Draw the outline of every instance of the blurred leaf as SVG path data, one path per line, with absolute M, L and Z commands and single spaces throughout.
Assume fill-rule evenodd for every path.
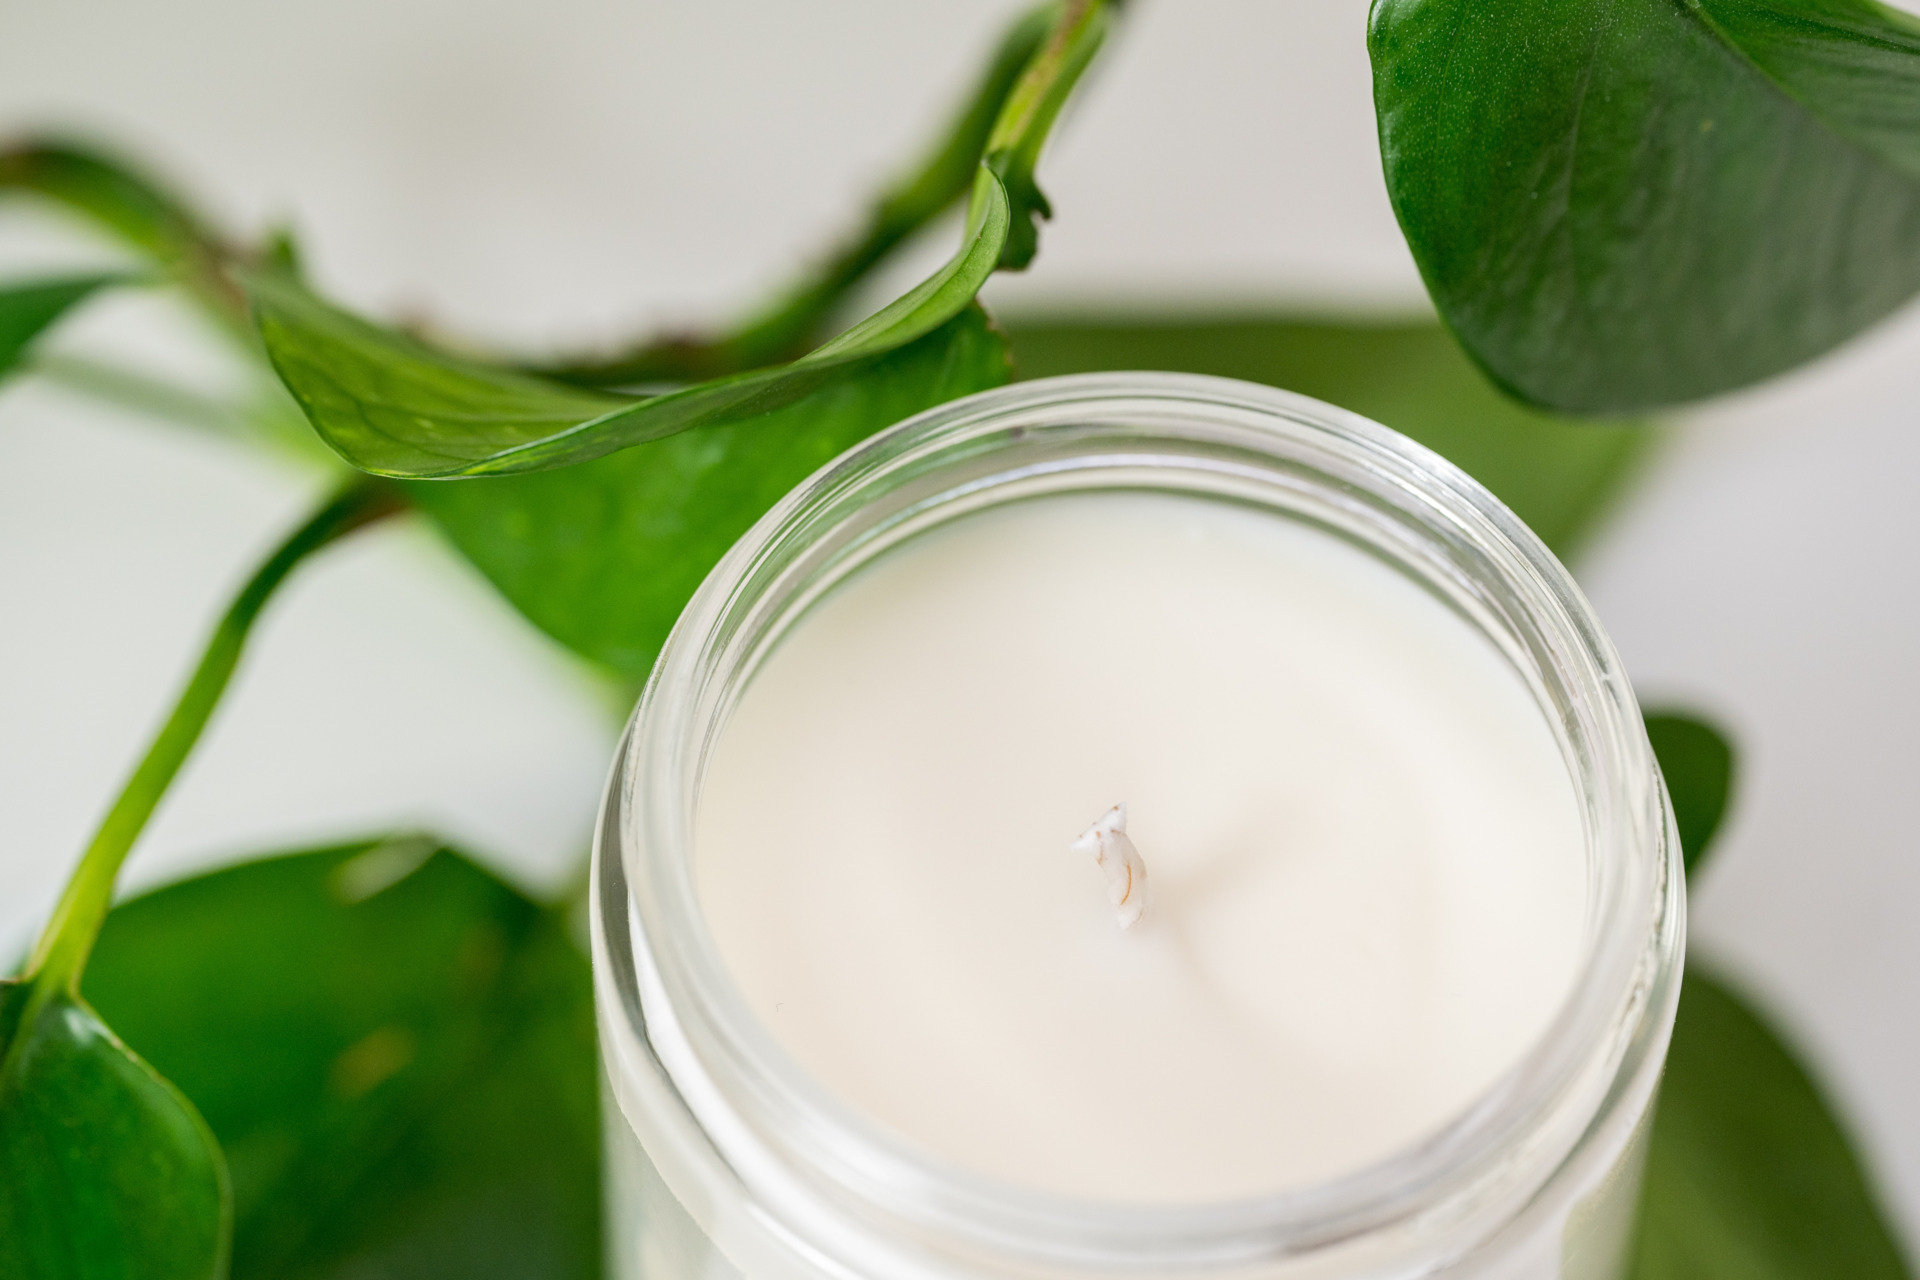
M 0 982 L 0 1182 L 0 1274 L 12 1280 L 216 1280 L 226 1275 L 226 1244 L 231 1208 L 222 1155 L 206 1125 L 183 1096 L 115 1037 L 86 1004 L 59 991 L 30 1010 L 28 983 Z
M 284 856 L 216 872 L 131 900 L 111 913 L 84 983 L 89 997 L 201 1110 L 229 1156 L 234 1192 L 233 1274 L 237 1280 L 598 1278 L 600 1253 L 596 1068 L 588 966 L 557 917 L 433 840 L 400 839 Z
M 1695 873 L 1729 806 L 1736 761 L 1731 743 L 1715 727 L 1700 719 L 1685 714 L 1653 712 L 1645 715 L 1646 730 L 1658 760 L 1673 807 L 1687 873 Z
M 676 337 L 601 359 L 535 366 L 531 371 L 581 385 L 608 387 L 708 379 L 797 358 L 820 339 L 822 329 L 849 291 L 913 234 L 969 194 L 991 132 L 1010 93 L 1060 17 L 1061 4 L 1048 2 L 1019 16 L 1007 30 L 964 105 L 934 149 L 911 174 L 892 186 L 875 201 L 867 225 L 837 252 L 731 334 L 715 338 Z
M 224 268 L 233 250 L 180 199 L 135 166 L 99 150 L 64 141 L 40 139 L 0 149 L 0 195 L 9 191 L 32 192 L 87 217 L 178 277 L 198 297 L 229 322 L 244 319 L 246 302 Z
M 920 284 L 829 342 L 790 364 L 731 375 L 647 398 L 605 396 L 448 356 L 333 308 L 281 273 L 257 272 L 247 281 L 258 328 L 273 366 L 323 438 L 354 466 L 376 474 L 407 478 L 446 478 L 519 473 L 572 465 L 692 429 L 742 423 L 792 404 L 818 391 L 865 377 L 878 359 L 951 323 L 967 307 L 990 274 L 1000 266 L 1020 267 L 1031 254 L 1032 215 L 1043 211 L 1029 171 L 1066 95 L 1099 44 L 1106 20 L 1101 0 L 1079 0 L 1062 8 L 1058 24 L 1026 68 L 1000 113 L 974 180 L 961 246 L 949 260 Z M 1011 199 L 1002 172 L 1020 185 Z M 1017 223 L 1025 239 L 1008 240 Z
M 201 254 L 217 238 L 187 207 L 185 203 L 132 164 L 94 148 L 60 140 L 42 139 L 0 149 L 0 188 L 34 192 L 88 216 L 148 256 L 164 262 Z
M 1690 962 L 1653 1128 L 1633 1271 L 1634 1280 L 1900 1280 L 1910 1275 L 1849 1143 L 1814 1082 L 1772 1031 L 1733 992 Z
M 561 470 L 457 484 L 420 482 L 408 486 L 414 501 L 522 612 L 562 643 L 635 679 L 644 679 L 671 625 L 700 581 L 738 537 L 788 490 L 844 450 L 884 427 L 934 405 L 1005 382 L 1009 373 L 1005 343 L 976 305 L 937 332 L 879 361 L 860 378 L 827 385 L 793 405 L 747 421 L 686 433 Z
M 1159 369 L 1233 377 L 1273 385 L 1331 402 L 1395 428 L 1442 454 L 1487 485 L 1563 558 L 1570 553 L 1632 470 L 1648 439 L 1647 430 L 1625 426 L 1578 426 L 1514 404 L 1494 391 L 1437 324 L 1331 323 L 1251 316 L 1213 320 L 1017 320 L 1008 322 L 1019 374 L 1027 378 L 1096 370 Z
M 33 340 L 71 309 L 101 288 L 127 282 L 132 278 L 123 273 L 98 273 L 15 285 L 0 290 L 0 379 L 10 373 Z
M 1760 380 L 1817 356 L 1885 316 L 1920 289 L 1920 23 L 1872 0 L 1377 0 L 1369 38 L 1386 181 L 1401 226 L 1442 316 L 1497 380 L 1525 399 L 1573 411 L 1620 412 L 1694 399 Z

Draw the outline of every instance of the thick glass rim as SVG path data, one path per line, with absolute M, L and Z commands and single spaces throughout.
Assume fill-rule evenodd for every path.
M 609 1017 L 656 1062 L 741 1194 L 812 1250 L 887 1255 L 934 1252 L 1056 1269 L 1203 1270 L 1464 1226 L 1516 1212 L 1665 1045 L 1663 1016 L 1676 994 L 1684 908 L 1676 838 L 1637 706 L 1616 653 L 1571 577 L 1541 542 L 1483 487 L 1434 453 L 1371 421 L 1302 396 L 1232 380 L 1156 373 L 1080 375 L 1018 384 L 944 405 L 882 432 L 824 467 L 762 518 L 709 574 L 666 642 L 616 759 L 603 829 L 596 931 L 614 940 L 600 961 L 632 970 Z M 1242 1201 L 1195 1205 L 1109 1204 L 1045 1194 L 962 1170 L 888 1132 L 821 1088 L 791 1061 L 735 989 L 700 911 L 691 872 L 692 822 L 707 755 L 759 659 L 832 583 L 896 543 L 970 509 L 1066 488 L 1162 488 L 1263 505 L 1349 537 L 1442 595 L 1502 648 L 1533 688 L 1561 743 L 1586 821 L 1590 888 L 1584 965 L 1560 1014 L 1533 1050 L 1456 1119 L 1417 1145 L 1333 1182 Z

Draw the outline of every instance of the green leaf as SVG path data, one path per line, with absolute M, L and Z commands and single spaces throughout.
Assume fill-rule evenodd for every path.
M 121 273 L 96 273 L 87 275 L 33 282 L 0 289 L 0 379 L 12 371 L 30 344 L 71 309 L 104 287 L 128 282 L 133 278 Z
M 1614 412 L 1694 399 L 1755 382 L 1819 355 L 1888 314 L 1920 288 L 1920 24 L 1867 0 L 1376 0 L 1369 38 L 1386 181 L 1399 221 L 1442 316 L 1497 380 L 1521 398 L 1580 412 Z
M 1579 426 L 1515 405 L 1492 389 L 1441 329 L 1430 323 L 1383 324 L 1315 322 L 1277 317 L 1246 316 L 1203 320 L 1017 320 L 1008 322 L 1019 372 L 1024 378 L 1096 370 L 1161 369 L 1247 379 L 1314 396 L 1380 421 L 1435 449 L 1484 483 L 1562 556 L 1568 556 L 1633 470 L 1650 436 L 1647 430 L 1624 426 Z
M 1105 38 L 1108 17 L 1099 0 L 1071 0 L 1052 33 L 1010 95 L 984 150 L 983 165 L 1001 179 L 1010 202 L 1010 225 L 998 265 L 1009 270 L 1023 270 L 1037 253 L 1038 222 L 1051 217 L 1051 206 L 1037 185 L 1035 171 L 1043 145 L 1068 97 Z
M 0 982 L 0 1124 L 0 1275 L 23 1280 L 216 1280 L 224 1276 L 231 1207 L 224 1163 L 208 1127 L 184 1096 L 116 1038 L 85 1003 L 61 993 L 27 1013 L 29 987 L 24 983 Z
M 257 322 L 274 368 L 323 438 L 351 464 L 378 475 L 425 478 L 512 474 L 575 464 L 698 427 L 736 425 L 785 407 L 832 384 L 846 384 L 865 376 L 869 362 L 938 328 L 963 310 L 992 269 L 1005 235 L 1008 205 L 996 179 L 983 172 L 982 215 L 959 255 L 921 286 L 817 351 L 789 365 L 722 378 L 658 396 L 635 398 L 599 393 L 450 357 L 330 307 L 291 281 L 256 275 L 250 282 Z
M 1698 0 L 1699 15 L 1729 44 L 1745 56 L 1780 89 L 1834 131 L 1910 177 L 1920 178 L 1920 21 L 1894 7 L 1859 0 Z
M 1731 743 L 1715 727 L 1701 719 L 1681 713 L 1652 712 L 1645 715 L 1646 730 L 1657 757 L 1673 807 L 1687 873 L 1695 874 L 1729 806 L 1735 773 L 1735 757 Z
M 557 917 L 435 840 L 405 838 L 271 858 L 178 883 L 115 908 L 84 981 L 89 999 L 198 1106 L 229 1155 L 234 1201 L 232 1272 L 236 1280 L 437 1280 L 597 1280 L 600 1265 L 597 1082 L 589 966 Z
M 862 377 L 828 384 L 797 403 L 753 419 L 674 436 L 567 469 L 457 484 L 418 482 L 408 486 L 412 499 L 522 612 L 560 642 L 637 680 L 644 679 L 672 623 L 707 572 L 746 529 L 793 486 L 847 448 L 896 421 L 953 398 L 1000 384 L 1009 374 L 1005 342 L 975 305 L 937 332 L 877 361 Z
M 651 397 L 618 397 L 577 389 L 434 352 L 420 343 L 357 319 L 326 304 L 282 273 L 257 271 L 247 279 L 257 324 L 271 363 L 324 440 L 352 464 L 371 473 L 406 478 L 446 478 L 519 473 L 573 465 L 695 428 L 742 423 L 790 405 L 822 389 L 865 377 L 874 361 L 945 326 L 969 306 L 988 276 L 1001 265 L 1020 266 L 1031 256 L 1032 216 L 1042 210 L 1030 171 L 1063 101 L 1100 42 L 1106 17 L 1100 0 L 1070 4 L 1007 98 L 975 176 L 961 246 L 945 264 L 907 293 L 807 355 L 788 364 L 724 377 Z M 1002 173 L 1016 184 L 1012 198 Z
M 1780 1040 L 1732 991 L 1690 961 L 1652 1134 L 1632 1276 L 1637 1280 L 1900 1280 L 1910 1275 L 1850 1144 L 1817 1085 Z

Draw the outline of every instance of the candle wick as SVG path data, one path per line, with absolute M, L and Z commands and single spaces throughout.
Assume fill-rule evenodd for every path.
M 1125 804 L 1121 802 L 1105 813 L 1070 845 L 1072 851 L 1091 854 L 1105 875 L 1109 898 L 1121 929 L 1129 928 L 1144 916 L 1148 903 L 1146 866 L 1138 850 L 1126 832 L 1127 813 Z

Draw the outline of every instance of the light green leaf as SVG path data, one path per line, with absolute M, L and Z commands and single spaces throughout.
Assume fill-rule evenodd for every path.
M 1336 323 L 1257 315 L 1206 320 L 1037 319 L 1008 321 L 1018 370 L 1023 378 L 1096 370 L 1161 369 L 1242 378 L 1314 396 L 1382 422 L 1435 449 L 1488 486 L 1563 557 L 1573 550 L 1632 472 L 1649 438 L 1647 430 L 1626 426 L 1578 426 L 1516 405 L 1493 389 L 1438 326 L 1430 323 Z
M 789 489 L 841 452 L 875 432 L 928 407 L 1005 382 L 1009 374 L 1005 343 L 975 305 L 940 330 L 877 361 L 860 378 L 829 383 L 793 404 L 755 418 L 675 436 L 561 470 L 457 484 L 419 482 L 409 485 L 410 496 L 515 606 L 560 642 L 637 680 L 644 679 L 672 623 L 703 577 L 739 536 Z
M 231 1207 L 222 1155 L 206 1125 L 185 1097 L 116 1038 L 85 1003 L 62 993 L 29 1010 L 25 983 L 0 983 L 0 1205 L 0 1274 L 15 1280 L 220 1280 L 225 1274 Z
M 974 177 L 967 219 L 958 251 L 925 281 L 829 342 L 790 364 L 738 374 L 645 398 L 607 396 L 455 359 L 333 309 L 282 273 L 257 272 L 248 279 L 258 328 L 273 366 L 323 438 L 353 465 L 372 473 L 405 478 L 450 478 L 535 471 L 580 463 L 685 431 L 741 423 L 790 405 L 820 390 L 866 376 L 872 362 L 936 330 L 958 316 L 997 267 L 1022 265 L 1031 254 L 1032 217 L 1041 209 L 1030 169 L 1066 95 L 1097 47 L 1106 21 L 1100 0 L 1069 4 L 1007 99 Z M 1021 186 L 1012 200 L 1002 172 Z M 1023 230 L 1009 245 L 1016 221 Z
M 807 357 L 786 366 L 741 374 L 646 398 L 621 397 L 568 386 L 449 357 L 332 308 L 292 281 L 256 275 L 250 283 L 259 330 L 276 371 L 324 439 L 350 463 L 369 472 L 396 477 L 435 478 L 512 474 L 575 464 L 687 430 L 743 423 L 794 403 L 831 384 L 857 381 L 870 362 L 944 324 L 969 303 L 997 260 L 1008 217 L 1006 200 L 996 178 L 982 171 L 979 221 L 954 259 L 916 289 Z
M 1403 230 L 1442 316 L 1495 378 L 1519 397 L 1573 411 L 1617 412 L 1694 399 L 1761 380 L 1825 352 L 1899 307 L 1920 284 L 1920 27 L 1903 13 L 1863 0 L 1375 0 L 1369 37 L 1387 185 Z
M 1651 1140 L 1632 1277 L 1639 1280 L 1900 1280 L 1911 1276 L 1857 1159 L 1819 1088 L 1773 1031 L 1728 988 L 1690 960 Z
M 600 1260 L 597 1083 L 589 967 L 558 918 L 435 840 L 404 838 L 266 859 L 175 884 L 115 908 L 86 977 L 86 994 L 200 1109 L 230 1156 L 234 1190 L 233 1277 L 247 1280 L 598 1280 Z
M 11 372 L 32 342 L 75 306 L 103 288 L 128 282 L 133 278 L 121 273 L 97 273 L 10 286 L 0 290 L 0 379 Z
M 1712 725 L 1694 716 L 1672 712 L 1648 712 L 1645 717 L 1646 730 L 1657 757 L 1672 804 L 1688 875 L 1696 874 L 1729 806 L 1735 775 L 1735 757 L 1731 742 Z
M 395 332 L 381 329 L 328 305 L 291 279 L 263 275 L 250 281 L 257 324 L 277 373 L 325 440 L 350 461 L 379 458 L 385 465 L 365 467 L 383 474 L 433 474 L 575 432 L 581 424 L 632 409 L 635 399 L 568 387 L 446 355 Z

